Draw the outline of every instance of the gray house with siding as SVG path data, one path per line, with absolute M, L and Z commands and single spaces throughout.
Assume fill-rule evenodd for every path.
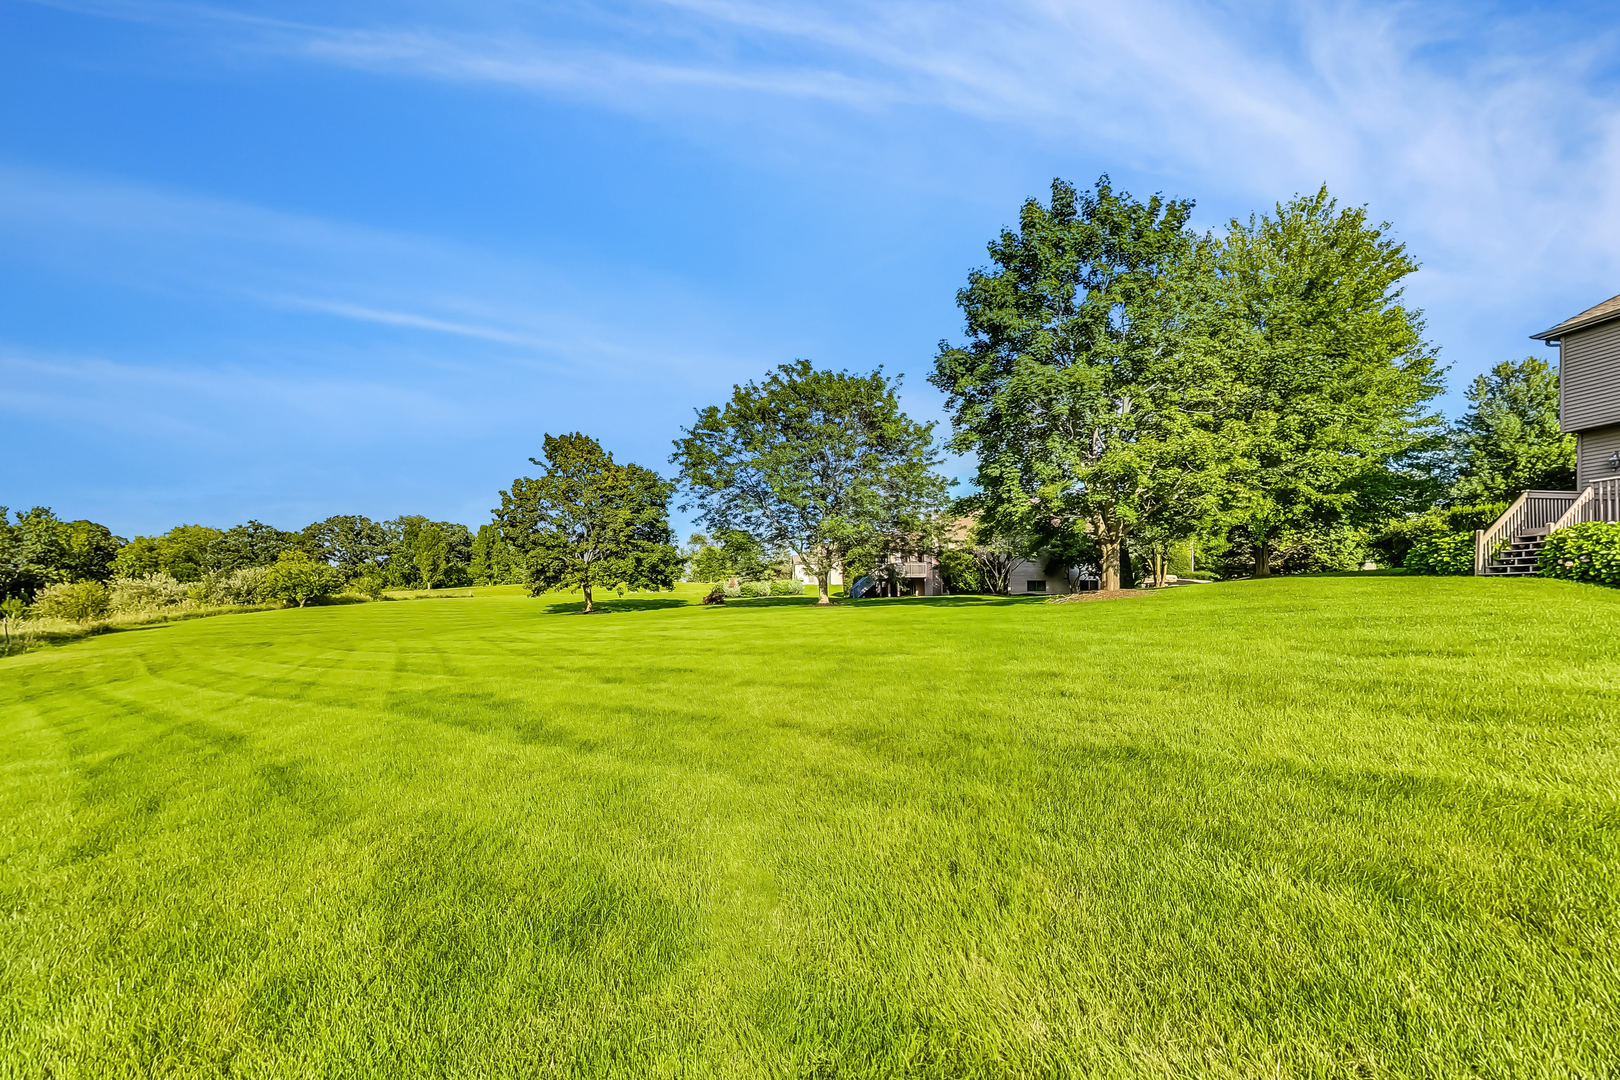
M 1526 574 L 1535 572 L 1540 547 L 1549 533 L 1579 522 L 1620 520 L 1620 296 L 1616 296 L 1531 337 L 1560 349 L 1560 421 L 1562 430 L 1577 437 L 1577 461 L 1575 491 L 1526 491 L 1491 528 L 1475 533 L 1475 572 L 1479 574 Z
M 1562 430 L 1577 436 L 1577 492 L 1599 480 L 1620 475 L 1620 382 L 1620 296 L 1616 296 L 1533 337 L 1560 350 L 1560 418 Z

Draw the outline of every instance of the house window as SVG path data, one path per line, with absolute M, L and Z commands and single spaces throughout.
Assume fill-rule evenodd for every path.
M 1045 593 L 1047 582 L 1042 578 L 1037 580 L 1026 580 L 1026 592 L 1033 593 Z

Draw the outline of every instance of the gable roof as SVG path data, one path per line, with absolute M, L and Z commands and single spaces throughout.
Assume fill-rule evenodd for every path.
M 1553 341 L 1570 332 L 1613 319 L 1620 318 L 1620 296 L 1616 296 L 1564 321 L 1548 330 L 1531 336 L 1534 340 Z

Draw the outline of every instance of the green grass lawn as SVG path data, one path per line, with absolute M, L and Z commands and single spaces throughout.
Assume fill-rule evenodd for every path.
M 0 662 L 0 1076 L 1273 1076 L 1602 1077 L 1620 1073 L 1620 593 L 1556 582 L 1340 576 L 1209 585 L 1138 599 L 1057 605 L 1013 601 L 901 600 L 818 608 L 798 599 L 696 607 L 686 595 L 608 600 L 609 614 L 574 618 L 564 602 L 505 594 L 252 613 L 118 632 Z

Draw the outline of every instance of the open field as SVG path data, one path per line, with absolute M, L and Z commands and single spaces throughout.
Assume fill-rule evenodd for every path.
M 612 614 L 570 618 L 564 603 L 507 595 L 257 612 L 114 633 L 0 662 L 0 1075 L 483 1076 L 1616 1076 L 1620 1056 L 1620 592 L 1546 581 L 1342 577 L 1214 584 L 1138 599 L 1061 605 L 949 599 L 813 606 L 799 598 L 698 608 L 682 596 L 607 600 Z

